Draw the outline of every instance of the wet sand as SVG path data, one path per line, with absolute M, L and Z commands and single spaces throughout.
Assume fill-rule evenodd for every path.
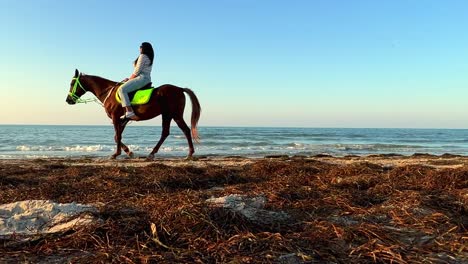
M 94 158 L 68 159 L 0 160 L 0 204 L 32 199 L 45 199 L 63 203 L 74 202 L 98 206 L 100 222 L 88 227 L 63 234 L 46 236 L 29 243 L 14 243 L 13 239 L 5 240 L 0 248 L 0 261 L 100 263 L 106 262 L 127 263 L 157 262 L 162 263 L 352 263 L 380 262 L 409 263 L 420 262 L 437 263 L 461 263 L 468 260 L 468 157 L 450 155 L 436 156 L 417 154 L 409 157 L 389 154 L 383 155 L 336 157 L 325 156 L 305 157 L 274 156 L 269 158 L 250 159 L 241 157 L 201 157 L 193 161 L 178 159 L 157 159 L 153 161 L 142 159 L 127 159 L 111 160 Z M 234 194 L 266 198 L 265 210 L 289 216 L 287 221 L 257 222 L 227 209 L 210 207 L 206 199 Z

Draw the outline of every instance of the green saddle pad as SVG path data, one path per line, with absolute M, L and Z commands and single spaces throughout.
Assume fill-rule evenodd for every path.
M 131 100 L 131 105 L 139 105 L 148 103 L 148 102 L 150 99 L 152 94 L 155 89 L 154 87 L 151 88 L 142 90 L 138 90 L 135 94 Z M 121 103 L 121 99 L 119 95 L 119 92 L 117 92 L 116 95 L 116 99 L 118 103 Z

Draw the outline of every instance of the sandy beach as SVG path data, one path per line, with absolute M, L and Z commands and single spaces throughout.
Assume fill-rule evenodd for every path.
M 101 220 L 91 225 L 58 234 L 50 234 L 25 243 L 16 243 L 13 238 L 3 238 L 0 250 L 0 262 L 71 263 L 362 263 L 384 262 L 403 263 L 468 263 L 468 157 L 445 154 L 441 156 L 422 154 L 407 156 L 389 154 L 385 155 L 334 157 L 324 155 L 314 156 L 274 156 L 256 159 L 240 157 L 200 157 L 196 160 L 168 159 L 125 159 L 113 160 L 94 158 L 60 159 L 0 159 L 0 204 L 41 199 L 64 203 L 73 202 L 92 205 L 99 209 L 95 216 Z M 262 201 L 261 208 L 249 209 L 250 216 L 235 208 L 212 205 L 209 201 L 232 196 L 240 201 Z

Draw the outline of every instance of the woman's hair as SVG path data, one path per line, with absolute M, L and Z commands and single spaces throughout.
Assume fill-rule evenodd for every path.
M 147 55 L 151 62 L 150 65 L 154 64 L 153 63 L 154 57 L 154 51 L 152 45 L 148 42 L 143 42 L 140 47 L 142 48 L 142 50 L 141 54 L 143 54 Z M 137 57 L 134 62 L 134 64 L 135 66 L 138 60 L 138 57 Z

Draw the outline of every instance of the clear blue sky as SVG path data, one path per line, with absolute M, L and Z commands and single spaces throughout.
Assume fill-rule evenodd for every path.
M 129 76 L 141 42 L 148 41 L 155 47 L 156 58 L 152 73 L 153 83 L 157 85 L 168 83 L 192 88 L 200 99 L 203 110 L 200 125 L 233 126 L 367 127 L 468 128 L 468 15 L 468 1 L 400 0 L 385 1 L 309 0 L 298 1 L 248 0 L 99 1 L 91 0 L 72 1 L 60 0 L 0 0 L 0 89 L 2 105 L 0 124 L 110 124 L 102 108 L 96 104 L 68 106 L 65 100 L 75 68 L 85 73 L 100 76 L 117 81 Z M 143 124 L 160 125 L 159 118 Z

